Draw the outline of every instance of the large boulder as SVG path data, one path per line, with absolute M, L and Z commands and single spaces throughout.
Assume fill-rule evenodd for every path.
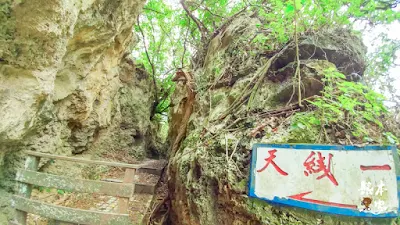
M 206 225 L 215 224 L 222 225 L 277 224 L 370 224 L 365 220 L 341 217 L 293 208 L 272 205 L 260 200 L 249 198 L 247 186 L 249 179 L 251 149 L 254 143 L 272 143 L 305 142 L 291 131 L 291 118 L 300 108 L 289 108 L 285 110 L 285 106 L 297 101 L 297 82 L 294 77 L 296 65 L 295 58 L 295 46 L 293 42 L 277 45 L 275 50 L 267 50 L 252 40 L 263 31 L 259 28 L 260 21 L 254 16 L 243 15 L 238 17 L 210 41 L 206 53 L 193 70 L 197 94 L 193 112 L 187 127 L 187 135 L 176 152 L 171 153 L 168 174 L 169 178 L 170 220 L 172 224 L 183 225 Z M 351 80 L 356 73 L 361 78 L 365 68 L 364 57 L 366 50 L 359 37 L 346 30 L 337 31 L 331 30 L 324 30 L 306 34 L 299 39 L 300 65 L 303 98 L 318 95 L 323 88 L 321 80 L 326 68 L 337 68 Z M 172 99 L 183 99 L 187 93 L 180 88 Z M 258 89 L 246 93 L 246 89 L 253 80 L 253 86 L 259 82 Z M 183 104 L 175 103 L 171 113 L 180 112 Z M 376 220 L 372 224 L 389 224 L 384 220 Z

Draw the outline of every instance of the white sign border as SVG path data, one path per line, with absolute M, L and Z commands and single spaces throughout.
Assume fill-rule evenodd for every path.
M 248 185 L 248 189 L 249 197 L 260 199 L 273 204 L 284 205 L 296 207 L 332 214 L 356 217 L 381 218 L 396 218 L 399 216 L 400 206 L 400 161 L 398 155 L 396 146 L 388 145 L 368 145 L 360 147 L 349 145 L 333 145 L 311 144 L 270 144 L 256 143 L 258 144 L 253 144 L 251 157 L 250 172 L 250 177 Z M 370 213 L 353 209 L 335 207 L 333 206 L 328 206 L 305 202 L 300 201 L 287 198 L 282 198 L 276 197 L 272 200 L 257 196 L 255 193 L 255 167 L 257 160 L 257 150 L 262 147 L 263 148 L 289 148 L 295 150 L 309 149 L 318 150 L 332 150 L 359 151 L 376 150 L 374 151 L 383 150 L 392 150 L 397 181 L 397 190 L 399 202 L 398 211 L 378 214 Z

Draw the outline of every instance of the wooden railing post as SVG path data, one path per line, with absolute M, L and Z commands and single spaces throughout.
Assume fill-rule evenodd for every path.
M 25 163 L 25 167 L 23 167 L 27 170 L 37 171 L 38 166 L 40 158 L 35 156 L 27 156 Z M 32 185 L 23 183 L 18 183 L 17 189 L 18 195 L 22 196 L 26 198 L 30 198 L 32 190 Z M 21 225 L 26 225 L 27 215 L 27 213 L 23 211 L 17 210 L 16 213 L 16 218 L 17 222 Z M 18 177 L 18 172 L 17 175 Z
M 120 197 L 118 203 L 118 212 L 123 214 L 128 213 L 129 202 L 129 198 L 126 198 Z M 133 183 L 136 170 L 135 169 L 131 169 L 127 168 L 125 171 L 124 180 L 123 178 L 123 183 L 127 183 L 131 184 Z M 135 191 L 131 192 L 134 193 L 134 192 Z

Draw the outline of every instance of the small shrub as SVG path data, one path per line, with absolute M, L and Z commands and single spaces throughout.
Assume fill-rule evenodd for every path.
M 382 123 L 382 121 L 389 112 L 384 105 L 384 96 L 375 92 L 361 83 L 347 81 L 345 76 L 334 68 L 330 68 L 325 71 L 324 77 L 322 81 L 325 85 L 321 95 L 313 100 L 306 100 L 316 109 L 307 113 L 302 113 L 295 115 L 292 121 L 292 128 L 294 132 L 315 129 L 320 129 L 325 138 L 321 138 L 326 142 L 331 142 L 327 132 L 327 128 L 333 129 L 333 133 L 344 131 L 347 139 L 356 139 L 362 142 L 371 142 L 395 144 L 399 142 L 393 134 L 386 130 Z

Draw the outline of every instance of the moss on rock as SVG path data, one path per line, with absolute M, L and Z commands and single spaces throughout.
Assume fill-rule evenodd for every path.
M 359 219 L 316 212 L 290 207 L 274 205 L 267 202 L 247 197 L 247 186 L 250 169 L 250 159 L 252 144 L 257 143 L 316 143 L 321 132 L 319 128 L 299 129 L 294 124 L 298 116 L 312 116 L 312 112 L 301 112 L 302 109 L 290 110 L 286 105 L 297 101 L 297 90 L 293 88 L 297 81 L 294 77 L 295 60 L 294 53 L 295 47 L 290 41 L 281 55 L 274 61 L 266 73 L 259 72 L 270 56 L 266 56 L 264 46 L 249 41 L 257 33 L 256 18 L 242 14 L 225 29 L 230 31 L 228 35 L 230 39 L 225 45 L 218 45 L 223 37 L 217 35 L 210 43 L 207 53 L 204 57 L 205 63 L 194 69 L 197 89 L 197 104 L 191 118 L 186 137 L 177 153 L 170 158 L 169 183 L 172 208 L 170 218 L 174 224 L 183 225 L 235 224 L 236 225 L 263 224 L 340 225 L 390 224 L 390 220 Z M 304 87 L 304 98 L 320 94 L 324 86 L 321 81 L 327 68 L 341 68 L 350 80 L 353 71 L 363 72 L 365 68 L 364 61 L 365 47 L 357 36 L 348 31 L 341 30 L 340 35 L 331 30 L 324 30 L 302 37 L 300 41 L 302 83 Z M 254 91 L 248 83 L 260 81 L 259 89 Z M 174 97 L 178 99 L 184 98 L 184 93 L 176 92 Z M 242 98 L 243 102 L 231 110 L 232 104 L 237 103 Z M 252 92 L 254 98 L 251 105 L 247 101 Z M 218 68 L 222 72 L 216 73 L 214 68 Z M 284 48 L 280 45 L 276 52 Z M 323 52 L 327 52 L 327 57 L 323 57 Z M 272 42 L 270 46 L 277 46 Z
M 7 60 L 8 58 L 13 57 L 17 54 L 16 50 L 11 43 L 14 37 L 15 29 L 15 17 L 12 16 L 12 7 L 13 1 L 11 0 L 4 0 L 0 2 L 0 21 L 5 21 L 0 23 L 0 63 L 3 61 Z

